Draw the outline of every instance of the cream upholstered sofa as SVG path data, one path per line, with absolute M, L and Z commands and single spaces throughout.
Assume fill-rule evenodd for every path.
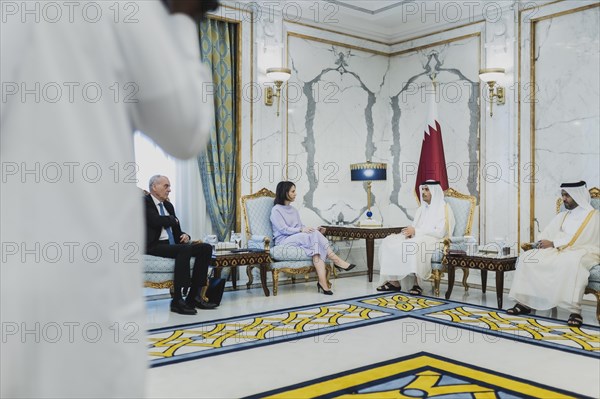
M 175 259 L 166 258 L 145 254 L 142 257 L 144 272 L 144 286 L 148 288 L 161 289 L 173 289 L 173 281 L 174 275 Z M 190 262 L 190 270 L 193 270 L 194 258 L 192 258 Z
M 462 194 L 454 189 L 450 188 L 444 191 L 445 200 L 449 205 L 452 210 L 455 221 L 455 225 L 451 235 L 444 243 L 444 251 L 453 250 L 465 250 L 465 241 L 464 237 L 471 234 L 476 201 L 474 196 Z M 447 269 L 442 263 L 443 251 L 436 251 L 432 257 L 432 275 L 434 286 L 434 292 L 436 296 L 439 296 L 440 281 Z M 468 269 L 463 269 L 463 286 L 468 289 L 466 281 L 468 274 Z
M 315 271 L 311 257 L 306 255 L 301 248 L 283 245 L 274 246 L 273 233 L 270 220 L 271 210 L 274 205 L 275 193 L 263 187 L 261 190 L 253 194 L 242 197 L 241 202 L 243 215 L 246 227 L 245 231 L 249 248 L 263 249 L 269 252 L 271 260 L 270 268 L 273 280 L 273 296 L 277 295 L 278 291 L 279 273 L 285 273 L 294 276 L 303 274 L 307 278 L 310 273 Z M 247 266 L 248 281 L 248 288 L 253 283 L 252 266 Z M 326 262 L 327 278 L 331 272 L 331 265 Z
M 593 266 L 590 270 L 590 274 L 588 280 L 588 284 L 585 290 L 585 294 L 593 294 L 596 298 L 597 302 L 596 311 L 597 320 L 600 321 L 600 264 Z M 600 189 L 594 187 L 589 190 L 591 198 L 591 204 L 594 209 L 599 210 L 600 208 Z M 556 204 L 556 213 L 558 213 L 565 210 L 562 198 L 558 198 Z M 532 248 L 532 243 L 525 243 L 520 246 L 526 251 Z

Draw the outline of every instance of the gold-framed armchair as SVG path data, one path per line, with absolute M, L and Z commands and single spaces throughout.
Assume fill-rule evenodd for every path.
M 269 252 L 271 261 L 270 269 L 272 273 L 273 285 L 273 295 L 277 296 L 279 277 L 280 273 L 291 274 L 292 278 L 297 275 L 304 275 L 306 279 L 310 273 L 315 271 L 312 261 L 312 257 L 307 256 L 301 248 L 282 245 L 274 245 L 272 228 L 270 220 L 271 210 L 274 205 L 275 194 L 264 187 L 256 193 L 241 197 L 242 212 L 245 224 L 245 232 L 249 248 L 259 248 Z M 253 282 L 252 271 L 252 266 L 247 267 L 248 282 L 247 287 L 249 288 Z M 327 280 L 332 269 L 331 265 L 326 261 Z
M 596 310 L 596 315 L 599 322 L 600 320 L 600 264 L 593 266 L 590 270 L 590 275 L 588 279 L 588 284 L 585 289 L 585 294 L 591 294 L 595 296 L 597 301 Z M 600 189 L 596 187 L 591 187 L 589 191 L 591 198 L 591 204 L 596 210 L 600 210 Z M 563 202 L 561 197 L 559 197 L 556 202 L 556 214 L 564 210 Z M 522 243 L 521 248 L 525 251 L 531 250 L 534 247 L 534 243 Z
M 443 251 L 437 251 L 432 258 L 432 276 L 434 287 L 434 294 L 439 297 L 440 281 L 447 269 L 442 263 L 443 255 L 452 249 L 459 249 L 464 250 L 464 237 L 471 234 L 476 204 L 476 198 L 471 195 L 463 194 L 449 187 L 444 193 L 446 203 L 451 207 L 455 220 L 454 228 L 449 237 L 444 240 L 444 244 Z M 463 269 L 463 278 L 462 283 L 466 290 L 468 290 L 468 285 L 466 281 L 469 274 L 469 268 Z

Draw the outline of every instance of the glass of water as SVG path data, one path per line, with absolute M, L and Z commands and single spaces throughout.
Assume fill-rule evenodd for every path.
M 236 248 L 240 249 L 241 247 L 242 235 L 241 233 L 231 232 L 230 241 L 231 242 L 235 244 Z
M 204 239 L 204 240 L 206 243 L 211 245 L 213 249 L 213 256 L 216 255 L 216 248 L 218 243 L 218 239 L 216 235 L 207 235 Z

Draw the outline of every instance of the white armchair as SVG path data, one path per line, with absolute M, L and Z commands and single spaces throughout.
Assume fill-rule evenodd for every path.
M 444 253 L 450 250 L 466 250 L 464 236 L 471 234 L 476 201 L 474 196 L 462 194 L 454 189 L 450 188 L 444 191 L 445 200 L 450 206 L 453 212 L 455 220 L 454 230 L 449 238 L 444 241 Z M 432 258 L 432 269 L 434 288 L 434 295 L 439 296 L 440 281 L 446 271 L 446 267 L 442 263 L 443 253 L 437 251 Z M 468 269 L 463 269 L 463 286 L 468 289 L 466 281 L 468 274 Z
M 593 266 L 590 270 L 590 274 L 588 280 L 588 284 L 585 289 L 585 294 L 593 294 L 596 298 L 597 301 L 596 314 L 598 320 L 600 323 L 600 264 Z M 594 187 L 589 190 L 591 198 L 591 204 L 594 209 L 600 210 L 600 189 Z M 561 197 L 558 197 L 556 204 L 556 213 L 558 213 L 565 210 L 563 202 Z M 521 247 L 525 252 L 533 248 L 532 243 L 522 243 Z
M 271 268 L 273 280 L 273 295 L 276 296 L 278 291 L 279 274 L 283 272 L 293 276 L 298 275 L 304 275 L 308 279 L 308 274 L 315 271 L 312 261 L 312 257 L 306 255 L 301 248 L 283 245 L 277 246 L 274 245 L 272 228 L 270 220 L 271 210 L 274 205 L 275 194 L 269 190 L 264 188 L 256 193 L 249 195 L 243 196 L 241 200 L 243 216 L 246 226 L 245 232 L 248 242 L 248 247 L 268 250 L 271 258 Z M 247 267 L 248 283 L 249 288 L 253 281 L 252 272 L 252 266 Z M 332 268 L 330 264 L 326 262 L 327 278 L 331 272 Z

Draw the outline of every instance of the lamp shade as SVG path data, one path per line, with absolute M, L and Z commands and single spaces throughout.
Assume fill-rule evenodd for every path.
M 289 80 L 291 76 L 291 69 L 287 68 L 267 68 L 266 73 L 267 77 L 272 81 L 278 81 L 285 82 Z
M 484 82 L 496 82 L 503 77 L 505 73 L 505 69 L 503 68 L 486 68 L 488 69 L 483 69 L 479 71 L 479 78 Z
M 351 174 L 351 181 L 378 181 L 387 179 L 387 164 L 381 163 L 367 162 L 363 163 L 350 164 Z

